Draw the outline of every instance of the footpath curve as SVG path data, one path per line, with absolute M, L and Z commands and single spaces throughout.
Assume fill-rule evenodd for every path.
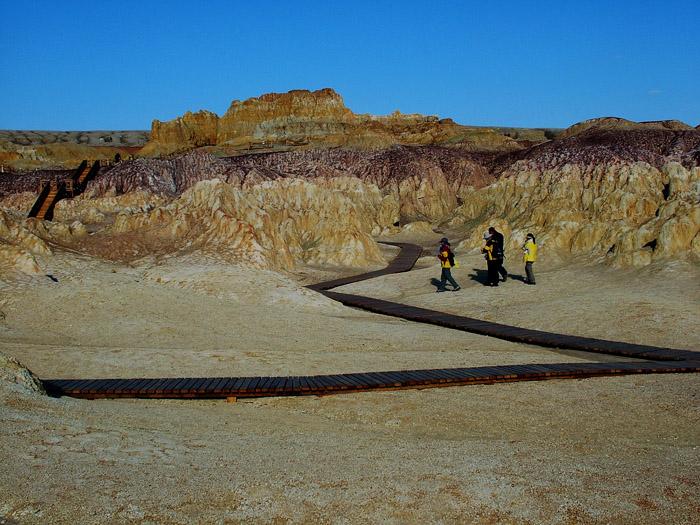
M 304 376 L 220 377 L 210 378 L 47 379 L 42 381 L 49 394 L 85 398 L 234 398 L 306 395 L 323 395 L 376 390 L 437 387 L 505 382 L 654 373 L 700 373 L 700 352 L 635 344 L 532 330 L 474 319 L 372 298 L 329 291 L 340 286 L 389 274 L 410 271 L 422 252 L 422 247 L 411 244 L 386 242 L 401 249 L 399 254 L 385 269 L 316 284 L 307 287 L 347 306 L 359 308 L 377 313 L 527 344 L 636 358 L 640 361 L 610 362 L 534 364 L 446 369 L 400 370 L 394 371 Z

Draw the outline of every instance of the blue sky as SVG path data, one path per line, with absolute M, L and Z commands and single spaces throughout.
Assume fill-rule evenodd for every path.
M 149 1 L 111 0 L 69 1 L 0 0 L 0 129 L 85 130 L 150 129 L 153 118 L 165 121 L 202 108 L 223 115 L 233 100 L 298 89 L 334 88 L 353 112 L 386 115 L 395 110 L 451 118 L 459 124 L 483 126 L 564 127 L 595 117 L 615 116 L 637 121 L 677 119 L 697 127 L 700 123 L 700 1 L 438 1 L 428 2 L 371 0 L 367 1 Z

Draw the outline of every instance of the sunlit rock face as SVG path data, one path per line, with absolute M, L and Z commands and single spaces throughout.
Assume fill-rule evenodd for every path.
M 238 100 L 234 101 L 220 120 L 220 131 L 217 139 L 218 143 L 245 140 L 272 140 L 289 139 L 296 140 L 319 136 L 346 135 L 355 125 L 355 114 L 343 104 L 342 97 L 329 88 L 319 91 L 311 92 L 303 90 L 296 90 L 281 94 L 267 94 L 257 98 L 252 98 L 242 102 Z
M 262 269 L 293 269 L 301 262 L 317 265 L 372 266 L 383 262 L 373 237 L 403 232 L 453 229 L 465 239 L 462 249 L 479 249 L 484 229 L 493 224 L 506 235 L 510 254 L 523 242 L 527 231 L 536 234 L 543 256 L 590 257 L 617 265 L 644 265 L 662 258 L 699 255 L 700 205 L 700 132 L 676 121 L 637 124 L 619 119 L 598 119 L 573 126 L 557 138 L 528 148 L 472 151 L 464 146 L 392 146 L 378 149 L 314 148 L 219 157 L 201 148 L 173 158 L 137 159 L 102 172 L 79 197 L 57 202 L 53 223 L 24 218 L 32 203 L 31 189 L 41 177 L 61 175 L 50 170 L 18 176 L 0 175 L 1 242 L 14 248 L 3 256 L 15 266 L 36 272 L 26 255 L 46 253 L 51 242 L 105 258 L 129 260 L 196 250 L 240 264 Z M 298 109 L 309 118 L 351 119 L 334 94 L 326 92 L 315 101 Z M 236 111 L 259 118 L 271 118 L 281 106 L 294 107 L 296 94 L 247 105 L 243 102 Z M 400 116 L 391 116 L 393 133 L 403 125 Z M 367 130 L 388 125 L 376 118 Z M 182 121 L 187 124 L 210 116 L 192 116 Z
M 33 219 L 25 220 L 18 215 L 0 207 L 0 270 L 3 274 L 18 273 L 38 275 L 41 271 L 33 254 L 50 254 L 51 250 L 45 241 L 33 231 L 42 221 L 37 221 Z
M 178 151 L 186 151 L 200 147 L 216 144 L 220 119 L 216 114 L 205 110 L 194 113 L 189 111 L 184 115 L 168 122 L 153 121 L 149 143 L 138 153 L 143 156 L 155 156 L 163 154 L 168 154 Z
M 396 205 L 382 196 L 376 187 L 366 186 L 356 179 L 338 179 L 313 183 L 298 179 L 282 179 L 268 181 L 245 188 L 236 188 L 218 179 L 201 181 L 174 199 L 160 203 L 146 200 L 147 193 L 133 193 L 82 202 L 96 211 L 93 216 L 112 215 L 112 223 L 99 231 L 99 236 L 105 239 L 138 239 L 137 244 L 113 243 L 112 252 L 119 246 L 123 257 L 135 257 L 134 249 L 140 246 L 147 252 L 168 253 L 196 250 L 215 255 L 244 266 L 263 269 L 294 269 L 298 260 L 315 264 L 362 266 L 383 263 L 383 258 L 370 232 L 380 232 L 396 216 Z M 78 202 L 61 211 L 66 219 L 85 216 L 85 207 Z
M 566 138 L 533 148 L 503 167 L 498 182 L 473 193 L 443 224 L 455 227 L 471 221 L 478 227 L 463 246 L 476 249 L 482 242 L 481 234 L 492 222 L 499 221 L 507 231 L 512 249 L 523 242 L 526 232 L 534 232 L 544 249 L 580 255 L 596 255 L 618 265 L 644 265 L 657 258 L 697 253 L 700 227 L 700 135 L 695 130 L 659 129 L 600 129 L 589 127 L 577 133 L 570 133 Z
M 52 166 L 75 170 L 84 159 L 98 160 L 104 163 L 110 162 L 118 155 L 125 160 L 140 150 L 148 141 L 150 135 L 149 131 L 56 131 L 0 130 L 0 165 L 6 170 L 44 169 Z
M 219 147 L 232 153 L 257 146 L 263 148 L 345 147 L 364 150 L 380 150 L 396 144 L 411 145 L 430 145 L 452 143 L 461 143 L 471 149 L 521 149 L 513 139 L 489 129 L 477 129 L 459 125 L 448 119 L 416 114 L 403 114 L 398 111 L 386 116 L 356 114 L 344 105 L 342 97 L 330 88 L 316 91 L 296 90 L 285 93 L 272 93 L 241 101 L 236 99 L 222 117 L 208 111 L 190 112 L 169 122 L 153 120 L 150 141 L 138 154 L 148 157 L 184 152 L 199 147 Z
M 138 189 L 169 196 L 176 197 L 199 181 L 217 178 L 237 188 L 246 189 L 266 181 L 289 178 L 304 179 L 318 184 L 340 178 L 353 178 L 379 189 L 382 195 L 397 200 L 399 213 L 392 223 L 378 224 L 383 228 L 400 220 L 404 221 L 421 220 L 436 221 L 455 208 L 459 200 L 495 180 L 479 163 L 470 158 L 468 153 L 441 147 L 423 147 L 417 148 L 397 146 L 382 151 L 330 150 L 307 150 L 224 158 L 217 158 L 205 152 L 194 152 L 172 159 L 142 159 L 119 166 L 92 182 L 85 194 L 85 199 L 132 192 Z M 348 192 L 350 198 L 357 192 Z
M 32 275 L 41 275 L 41 270 L 34 256 L 30 250 L 21 247 L 17 245 L 4 245 L 0 244 L 0 265 L 3 269 L 1 273 L 7 275 L 14 273 L 18 273 Z
M 333 150 L 311 150 L 222 158 L 198 150 L 172 159 L 141 159 L 119 165 L 91 182 L 85 192 L 76 198 L 59 201 L 55 209 L 54 222 L 34 221 L 31 229 L 40 237 L 107 258 L 133 259 L 148 254 L 200 249 L 252 267 L 292 269 L 301 261 L 313 264 L 364 266 L 379 264 L 383 261 L 373 236 L 395 233 L 404 225 L 417 220 L 433 222 L 457 206 L 458 199 L 493 179 L 463 152 L 442 148 L 395 147 L 379 151 Z
M 6 391 L 10 390 L 15 393 L 20 392 L 25 394 L 40 395 L 45 395 L 46 393 L 41 381 L 29 370 L 20 363 L 17 359 L 0 352 L 0 394 L 4 394 Z
M 603 131 L 618 130 L 671 130 L 686 131 L 695 129 L 692 126 L 676 120 L 672 120 L 645 122 L 638 123 L 624 119 L 612 117 L 602 117 L 588 120 L 575 124 L 560 134 L 558 138 L 565 138 L 589 130 Z

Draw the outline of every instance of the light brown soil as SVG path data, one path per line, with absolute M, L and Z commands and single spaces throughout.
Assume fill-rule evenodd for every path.
M 9 523 L 230 523 L 242 522 L 535 523 L 700 523 L 700 374 L 634 376 L 398 391 L 332 396 L 226 401 L 81 400 L 35 396 L 0 385 L 0 520 Z M 298 286 L 330 272 L 305 267 L 296 277 L 234 268 L 200 258 L 148 258 L 128 266 L 57 251 L 57 255 L 37 259 L 43 271 L 54 279 L 1 275 L 0 284 L 0 351 L 17 358 L 41 378 L 199 376 L 306 374 L 547 362 L 611 360 L 606 356 L 546 350 L 351 310 Z M 700 350 L 700 267 L 680 260 L 641 269 L 614 269 L 596 265 L 535 263 L 538 285 L 530 288 L 518 280 L 522 264 L 508 261 L 514 277 L 496 289 L 484 288 L 478 280 L 484 265 L 478 254 L 458 254 L 461 266 L 453 272 L 463 290 L 438 295 L 430 281 L 440 275 L 433 257 L 423 257 L 412 272 L 346 286 L 343 290 L 526 327 L 695 350 Z

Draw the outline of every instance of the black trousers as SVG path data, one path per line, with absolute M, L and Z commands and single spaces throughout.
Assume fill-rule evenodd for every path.
M 501 267 L 502 262 L 499 260 L 487 260 L 487 266 L 488 272 L 487 281 L 486 285 L 498 285 L 499 279 L 499 267 Z
M 504 268 L 503 264 L 503 260 L 499 260 L 499 263 L 498 272 L 505 282 L 506 277 L 507 279 L 508 274 L 507 270 Z
M 531 284 L 535 284 L 535 279 L 534 272 L 532 266 L 533 266 L 533 262 L 531 261 L 527 261 L 525 265 L 526 277 L 526 283 Z

